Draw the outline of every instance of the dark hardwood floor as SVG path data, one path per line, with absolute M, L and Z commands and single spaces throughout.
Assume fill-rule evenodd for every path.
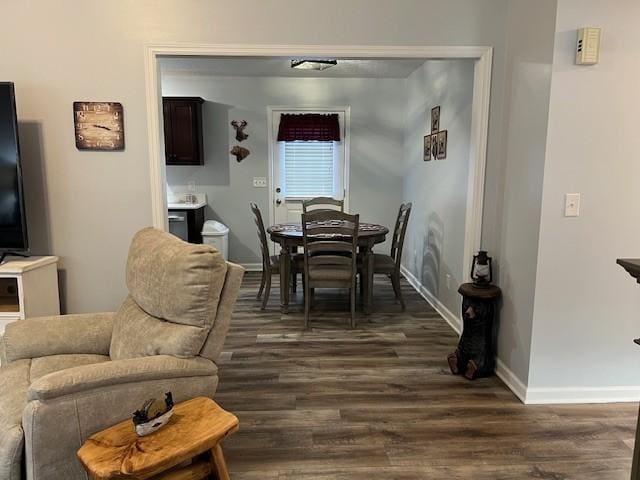
M 394 302 L 391 286 L 384 278 L 376 279 L 374 302 L 376 313 L 369 316 L 360 313 L 357 330 L 348 330 L 348 296 L 340 291 L 317 291 L 310 331 L 304 331 L 300 288 L 288 315 L 280 315 L 277 277 L 267 311 L 261 311 L 256 296 L 259 274 L 247 273 L 220 364 L 219 404 L 238 415 L 241 429 L 223 444 L 233 480 L 287 480 L 462 479 L 625 480 L 629 478 L 637 405 L 525 406 L 495 377 L 472 382 L 450 375 L 445 358 L 457 344 L 457 337 L 443 319 L 405 282 L 402 287 L 408 305 L 404 314 Z

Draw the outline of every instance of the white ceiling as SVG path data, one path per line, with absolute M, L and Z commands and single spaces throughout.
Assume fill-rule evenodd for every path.
M 290 68 L 291 58 L 253 58 L 245 57 L 241 58 L 185 57 L 169 57 L 160 59 L 161 74 L 190 74 L 224 76 L 263 76 L 286 77 L 339 77 L 362 78 L 405 78 L 425 62 L 425 59 L 338 59 L 338 65 L 322 71 L 294 69 Z

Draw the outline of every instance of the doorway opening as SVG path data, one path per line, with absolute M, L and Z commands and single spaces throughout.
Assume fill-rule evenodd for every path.
M 373 63 L 387 60 L 423 63 L 427 61 L 468 60 L 472 82 L 470 94 L 468 140 L 465 144 L 465 185 L 455 187 L 463 192 L 463 226 L 460 232 L 462 265 L 453 281 L 466 281 L 474 252 L 480 248 L 491 74 L 492 51 L 491 47 L 386 47 L 225 45 L 187 46 L 147 46 L 146 51 L 146 74 L 150 172 L 153 224 L 158 228 L 167 229 L 167 168 L 165 164 L 162 113 L 162 96 L 174 94 L 162 84 L 160 62 L 180 59 L 232 61 L 237 60 L 263 62 L 272 59 L 289 61 L 294 58 L 334 58 L 338 61 Z M 265 179 L 258 173 L 252 178 L 254 188 L 258 185 L 266 187 L 263 208 L 269 211 L 269 224 L 296 215 L 295 202 L 306 195 L 291 195 L 291 210 L 277 193 L 287 193 L 282 190 L 283 164 L 287 157 L 286 145 L 278 146 L 274 138 L 276 125 L 273 114 L 308 108 L 309 112 L 329 111 L 343 115 L 344 135 L 343 145 L 326 145 L 320 154 L 332 159 L 332 188 L 335 196 L 340 196 L 340 185 L 349 210 L 361 212 L 367 209 L 374 215 L 388 215 L 376 203 L 387 194 L 386 187 L 377 180 L 386 176 L 392 180 L 403 167 L 404 150 L 382 152 L 388 162 L 384 165 L 368 158 L 381 154 L 381 143 L 369 143 L 354 137 L 354 108 L 348 98 L 330 103 L 316 101 L 318 96 L 311 95 L 306 102 L 285 97 L 285 101 L 273 101 L 265 104 L 260 114 L 266 120 L 264 129 L 270 138 L 252 144 L 250 156 L 237 165 L 249 171 L 257 160 L 266 162 Z M 241 116 L 251 114 L 240 101 L 235 105 L 225 105 L 224 101 L 215 101 L 218 114 L 228 129 L 229 118 L 226 114 L 234 107 L 238 122 L 246 119 Z M 247 181 L 242 186 L 233 189 L 239 196 L 238 207 L 246 208 L 252 194 Z M 430 275 L 438 269 L 427 272 L 405 272 L 415 286 L 425 285 Z M 367 118 L 387 123 L 395 118 L 394 111 L 372 112 Z M 413 217 L 414 225 L 433 224 L 435 233 L 441 224 L 438 218 Z M 242 240 L 233 236 L 237 233 L 232 227 L 229 239 L 232 261 L 239 262 L 233 255 L 233 249 L 242 246 Z M 257 123 L 254 116 L 245 130 L 254 142 Z M 422 136 L 416 133 L 409 143 L 414 150 L 421 148 Z M 447 160 L 438 160 L 424 166 L 434 170 L 448 164 Z M 397 210 L 395 203 L 412 200 L 398 196 L 388 201 L 391 210 Z M 290 159 L 303 152 L 291 144 L 288 152 Z M 360 182 L 370 195 L 365 197 L 353 189 Z M 430 230 L 425 233 L 424 249 L 434 247 L 427 240 L 433 237 Z M 278 199 L 286 206 L 279 217 L 275 211 Z M 387 140 L 392 137 L 369 128 L 370 132 L 379 133 L 378 138 Z M 444 108 L 442 115 L 444 123 L 448 114 L 457 112 Z M 379 101 L 393 94 L 394 89 L 389 89 L 387 94 L 377 96 Z M 412 257 L 421 257 L 420 247 L 414 247 Z M 342 166 L 336 156 L 336 146 L 342 153 Z M 457 140 L 449 131 L 450 149 Z M 233 176 L 228 167 L 221 177 L 229 178 Z M 249 95 L 256 95 L 261 89 L 248 89 Z M 258 263 L 239 261 L 250 268 Z M 355 125 L 362 129 L 362 120 L 356 119 Z M 393 225 L 393 219 L 384 219 L 387 225 Z M 225 83 L 230 84 L 235 81 L 227 77 Z M 416 132 L 423 127 L 420 119 Z M 423 255 L 423 264 L 430 260 Z M 417 126 L 410 123 L 406 127 L 413 128 Z M 260 87 L 269 88 L 267 82 Z M 430 128 L 424 125 L 425 134 Z M 182 169 L 179 175 L 186 178 Z M 234 159 L 229 164 L 235 168 Z M 295 160 L 289 166 L 295 167 Z

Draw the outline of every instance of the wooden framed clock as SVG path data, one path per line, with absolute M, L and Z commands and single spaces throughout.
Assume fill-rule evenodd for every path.
M 113 151 L 124 150 L 124 133 L 123 110 L 122 104 L 118 102 L 73 102 L 76 149 L 83 150 Z

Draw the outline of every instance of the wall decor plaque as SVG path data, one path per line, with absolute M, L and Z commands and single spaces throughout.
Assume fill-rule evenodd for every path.
M 437 133 L 437 135 L 432 135 L 432 143 L 434 138 L 437 143 L 437 154 L 435 158 L 439 160 L 446 159 L 447 153 L 447 140 L 448 134 L 447 130 L 442 130 Z
M 424 149 L 423 160 L 426 161 L 430 161 L 432 156 L 431 149 L 431 144 L 433 135 L 428 135 L 424 136 Z
M 431 109 L 431 133 L 435 133 L 439 131 L 440 129 L 440 113 L 441 107 L 437 106 Z

